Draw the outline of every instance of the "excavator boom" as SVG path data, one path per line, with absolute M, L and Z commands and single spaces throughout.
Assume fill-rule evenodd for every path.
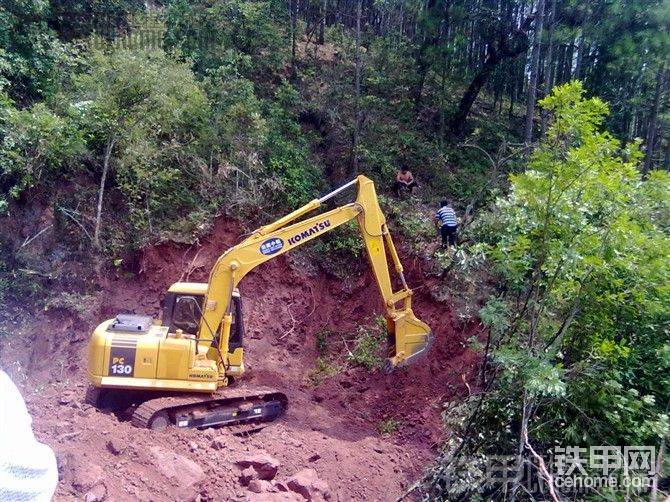
M 210 341 L 218 337 L 214 327 L 219 327 L 218 348 L 222 354 L 228 353 L 229 334 L 232 322 L 231 305 L 233 292 L 244 276 L 254 268 L 265 262 L 289 251 L 336 228 L 349 221 L 356 219 L 378 288 L 384 304 L 388 332 L 394 340 L 394 349 L 386 364 L 387 370 L 410 364 L 427 351 L 432 339 L 430 328 L 415 316 L 411 307 L 412 292 L 406 282 L 398 255 L 379 204 L 373 182 L 364 176 L 359 177 L 321 198 L 313 200 L 301 208 L 268 225 L 259 228 L 243 241 L 230 249 L 219 257 L 210 274 L 204 311 L 200 323 L 201 338 L 210 333 Z M 358 188 L 356 201 L 308 218 L 296 221 L 322 206 L 327 201 L 346 189 L 354 186 Z M 401 286 L 397 291 L 393 290 L 388 261 L 390 255 Z

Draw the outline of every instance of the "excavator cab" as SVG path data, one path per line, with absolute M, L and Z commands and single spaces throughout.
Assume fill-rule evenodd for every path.
M 174 284 L 169 288 L 162 305 L 162 325 L 168 327 L 168 331 L 172 333 L 179 329 L 186 334 L 209 341 L 213 338 L 217 344 L 217 333 L 199 334 L 199 328 L 205 306 L 205 297 L 208 285 L 204 283 L 197 283 L 179 282 Z M 238 348 L 243 347 L 244 332 L 244 324 L 242 308 L 242 302 L 239 290 L 235 288 L 232 295 L 232 306 L 231 311 L 232 319 L 229 342 L 229 350 L 233 351 Z
M 201 283 L 195 283 L 179 282 L 172 285 L 169 289 L 162 303 L 162 325 L 168 327 L 169 332 L 175 332 L 178 328 L 184 333 L 192 335 L 196 335 L 198 330 L 200 319 L 204 306 L 204 301 L 207 289 L 207 284 Z

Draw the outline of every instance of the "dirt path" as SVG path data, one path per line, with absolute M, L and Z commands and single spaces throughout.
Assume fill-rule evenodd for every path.
M 296 492 L 255 494 L 240 483 L 237 461 L 264 452 L 279 463 L 275 480 L 284 480 L 307 467 L 315 470 L 318 478 L 329 486 L 331 500 L 393 500 L 421 475 L 434 456 L 441 437 L 441 404 L 467 392 L 464 381 L 472 376 L 477 358 L 465 347 L 473 329 L 457 325 L 447 305 L 434 301 L 421 286 L 424 280 L 419 266 L 408 267 L 409 284 L 418 289 L 414 302 L 416 314 L 433 328 L 437 340 L 429 356 L 417 365 L 387 375 L 358 368 L 347 369 L 314 386 L 309 379 L 317 357 L 314 334 L 325 327 L 341 333 L 352 332 L 358 323 L 382 310 L 373 279 L 366 273 L 345 284 L 322 273 L 306 274 L 301 266 L 284 256 L 265 265 L 246 277 L 240 286 L 247 323 L 245 382 L 276 387 L 289 395 L 290 411 L 278 422 L 248 437 L 238 437 L 223 429 L 150 432 L 84 405 L 86 342 L 93 325 L 122 311 L 158 315 L 160 297 L 170 283 L 180 280 L 206 281 L 209 269 L 220 252 L 233 244 L 239 235 L 235 225 L 220 218 L 209 237 L 201 240 L 198 247 L 164 244 L 145 250 L 138 267 L 142 272 L 131 278 L 113 278 L 99 293 L 99 308 L 80 316 L 60 309 L 31 314 L 24 308 L 8 308 L 0 318 L 1 329 L 19 334 L 2 339 L 0 364 L 22 388 L 34 418 L 35 434 L 57 451 L 62 479 L 57 492 L 57 500 L 285 500 Z M 398 425 L 396 432 L 380 436 L 379 422 L 392 418 Z M 315 488 L 314 501 L 324 494 Z

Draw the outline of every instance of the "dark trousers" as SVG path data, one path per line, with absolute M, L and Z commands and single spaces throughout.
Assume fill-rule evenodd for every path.
M 395 181 L 393 187 L 394 192 L 399 195 L 401 189 L 404 188 L 408 188 L 410 192 L 411 193 L 414 187 L 418 187 L 417 183 L 414 181 L 410 182 L 412 183 L 407 184 L 397 181 Z
M 456 242 L 458 229 L 458 225 L 451 226 L 449 225 L 441 225 L 440 232 L 443 246 L 456 246 Z

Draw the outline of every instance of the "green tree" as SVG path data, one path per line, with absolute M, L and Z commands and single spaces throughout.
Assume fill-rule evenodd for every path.
M 16 109 L 8 98 L 0 93 L 0 195 L 0 211 L 7 211 L 10 200 L 18 200 L 30 189 L 43 189 L 53 187 L 54 182 L 68 172 L 68 162 L 84 150 L 84 142 L 76 127 L 65 118 L 54 113 L 41 103 L 24 110 Z
M 187 64 L 172 61 L 160 50 L 135 51 L 125 50 L 101 51 L 93 50 L 87 59 L 88 71 L 74 77 L 72 91 L 66 98 L 71 104 L 69 111 L 85 135 L 89 151 L 98 158 L 100 180 L 93 238 L 95 245 L 100 246 L 101 223 L 107 179 L 112 170 L 134 229 L 152 232 L 167 227 L 196 204 L 199 183 L 198 163 L 193 160 L 198 154 L 199 143 L 209 116 L 209 106 L 205 94 Z
M 132 14 L 144 10 L 144 3 L 140 0 L 50 0 L 50 10 L 47 23 L 58 33 L 60 40 L 68 41 L 78 38 L 83 38 L 95 33 L 109 40 L 114 39 L 120 30 L 127 27 L 128 17 Z
M 276 11 L 269 2 L 256 2 L 241 0 L 206 2 L 202 1 L 190 2 L 183 0 L 176 0 L 169 3 L 166 14 L 167 30 L 164 37 L 167 47 L 178 49 L 184 57 L 189 58 L 193 63 L 196 73 L 203 74 L 208 70 L 216 69 L 230 59 L 230 52 L 253 57 L 242 75 L 248 77 L 268 77 L 274 72 L 278 71 L 285 59 L 285 45 L 283 41 L 283 34 L 275 20 Z
M 638 169 L 641 159 L 638 142 L 623 146 L 601 127 L 609 107 L 597 98 L 586 99 L 580 81 L 556 87 L 540 104 L 555 117 L 544 141 L 532 155 L 527 171 L 511 176 L 510 192 L 475 223 L 481 243 L 478 247 L 499 282 L 501 294 L 489 301 L 480 316 L 491 332 L 481 383 L 491 390 L 476 403 L 472 421 L 477 439 L 466 437 L 460 451 L 500 454 L 518 453 L 518 470 L 528 461 L 542 468 L 534 452 L 545 452 L 554 445 L 582 445 L 657 444 L 670 433 L 667 410 L 670 394 L 669 350 L 670 282 L 668 222 L 670 214 L 670 175 L 656 171 L 643 181 Z M 439 488 L 456 464 L 445 461 L 436 471 L 433 484 Z M 511 486 L 514 493 L 519 487 L 519 479 Z
M 54 86 L 58 81 L 57 63 L 65 55 L 66 47 L 56 38 L 55 33 L 48 27 L 49 3 L 41 0 L 7 0 L 0 3 L 0 82 L 7 81 L 7 91 L 13 99 L 21 103 L 29 102 L 49 95 L 55 90 Z

